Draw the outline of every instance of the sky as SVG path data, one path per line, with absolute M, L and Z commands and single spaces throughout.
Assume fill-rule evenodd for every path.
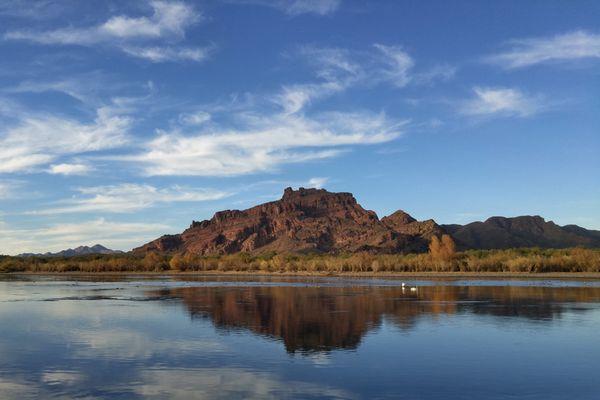
M 419 219 L 433 218 L 439 223 L 466 223 L 494 216 L 540 215 L 559 224 L 573 224 L 600 230 L 600 1 L 353 1 L 348 0 L 64 1 L 0 0 L 0 254 L 53 251 L 98 243 L 114 249 L 129 250 L 163 234 L 181 232 L 194 220 L 208 219 L 219 209 L 242 209 L 280 198 L 285 187 L 315 187 L 337 192 L 352 192 L 363 206 L 385 216 L 400 208 Z

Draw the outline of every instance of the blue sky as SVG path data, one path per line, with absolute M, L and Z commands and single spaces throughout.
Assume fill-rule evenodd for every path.
M 281 197 L 284 187 L 317 187 L 354 193 L 361 205 L 383 216 L 401 208 L 420 219 L 433 218 L 440 223 L 464 223 L 497 215 L 539 214 L 560 224 L 573 223 L 600 230 L 600 3 L 593 1 L 527 1 L 478 2 L 468 1 L 229 0 L 217 1 L 107 1 L 101 2 L 0 0 L 0 254 L 54 250 L 95 243 L 126 250 L 164 233 L 180 232 L 193 220 L 209 219 L 216 210 L 242 208 Z

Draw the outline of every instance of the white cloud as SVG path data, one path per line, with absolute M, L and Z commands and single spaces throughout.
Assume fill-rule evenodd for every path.
M 80 196 L 73 199 L 62 201 L 60 206 L 51 208 L 33 211 L 26 213 L 32 215 L 51 215 L 69 213 L 96 212 L 127 213 L 137 211 L 154 206 L 159 203 L 188 202 L 197 202 L 220 199 L 230 195 L 226 192 L 209 189 L 193 189 L 176 186 L 161 189 L 150 185 L 134 184 L 123 184 L 119 185 L 79 188 Z
M 414 62 L 410 56 L 403 50 L 401 46 L 388 46 L 380 44 L 375 44 L 374 47 L 383 54 L 384 58 L 382 60 L 387 67 L 381 70 L 382 76 L 393 83 L 398 87 L 404 87 L 410 82 L 411 78 L 409 74 L 414 65 Z
M 180 114 L 179 118 L 179 122 L 184 125 L 193 126 L 198 126 L 208 122 L 211 120 L 211 114 L 207 112 L 203 111 L 196 111 L 198 112 Z
M 88 165 L 79 163 L 73 164 L 64 163 L 60 164 L 54 164 L 50 166 L 48 172 L 52 174 L 69 175 L 84 175 L 91 171 L 92 168 Z
M 328 113 L 312 119 L 299 115 L 248 116 L 244 121 L 244 129 L 233 129 L 218 127 L 193 135 L 183 135 L 178 132 L 163 132 L 155 139 L 146 144 L 146 151 L 138 155 L 119 158 L 143 164 L 145 173 L 151 175 L 230 176 L 271 171 L 284 164 L 331 157 L 339 154 L 345 146 L 375 144 L 393 140 L 400 135 L 405 121 L 391 121 L 382 113 L 377 114 L 363 113 L 354 114 L 344 113 Z
M 119 16 L 113 17 L 95 29 L 100 32 L 105 32 L 108 36 L 122 38 L 131 38 L 146 37 L 155 38 L 173 35 L 182 37 L 185 33 L 185 29 L 200 19 L 200 15 L 190 6 L 182 2 L 152 1 L 151 4 L 154 12 L 151 17 L 143 17 L 133 18 L 125 16 Z
M 7 129 L 4 135 L 0 130 L 0 173 L 23 172 L 31 171 L 37 167 L 50 163 L 62 155 L 78 154 L 116 148 L 126 143 L 128 139 L 127 134 L 131 124 L 130 118 L 116 114 L 115 109 L 111 107 L 98 108 L 96 117 L 92 123 L 82 123 L 78 121 L 54 116 L 25 116 L 18 125 Z
M 345 90 L 352 85 L 358 83 L 364 74 L 363 69 L 351 59 L 350 52 L 343 49 L 331 48 L 320 48 L 307 46 L 300 49 L 300 54 L 315 70 L 316 76 L 322 80 L 320 82 L 288 85 L 283 86 L 281 92 L 275 96 L 274 101 L 282 107 L 285 113 L 289 114 L 300 112 L 313 101 L 320 99 Z
M 314 14 L 322 16 L 330 14 L 338 10 L 342 2 L 341 0 L 229 0 L 233 3 L 244 4 L 252 4 L 271 7 L 279 10 L 289 15 L 294 16 L 305 14 Z
M 456 68 L 445 64 L 437 65 L 422 72 L 414 71 L 415 61 L 401 46 L 393 45 L 374 44 L 372 48 L 366 51 L 353 51 L 337 48 L 323 48 L 311 46 L 303 46 L 298 53 L 314 70 L 315 75 L 320 80 L 316 82 L 288 85 L 284 85 L 280 93 L 274 97 L 274 102 L 280 105 L 285 113 L 299 113 L 315 101 L 335 94 L 356 86 L 372 86 L 390 83 L 399 89 L 408 85 L 430 84 L 440 80 L 449 80 L 456 74 Z
M 153 62 L 180 61 L 188 61 L 201 62 L 208 58 L 214 48 L 211 45 L 210 47 L 196 48 L 156 46 L 152 47 L 148 47 L 124 46 L 123 51 L 130 55 L 140 58 L 146 59 Z
M 324 187 L 325 185 L 329 180 L 329 178 L 325 177 L 314 177 L 308 180 L 308 187 L 320 189 Z
M 11 229 L 7 224 L 0 222 L 0 254 L 9 254 L 13 255 L 28 252 L 35 252 L 58 251 L 83 245 L 92 245 L 99 243 L 114 249 L 129 249 L 154 238 L 173 228 L 163 224 L 124 222 L 112 222 L 101 218 L 96 220 L 83 221 L 76 223 L 63 223 L 35 229 Z
M 79 28 L 71 27 L 47 31 L 35 31 L 29 30 L 9 31 L 4 36 L 4 40 L 22 40 L 47 45 L 74 45 L 91 46 L 100 44 L 115 46 L 127 54 L 155 62 L 176 61 L 192 61 L 199 62 L 204 60 L 210 51 L 211 47 L 177 47 L 152 44 L 147 43 L 167 40 L 171 42 L 184 40 L 185 30 L 201 19 L 201 15 L 191 6 L 182 2 L 152 1 L 150 5 L 153 11 L 151 16 L 132 17 L 120 15 L 111 17 L 105 22 L 95 26 Z
M 344 90 L 346 86 L 340 82 L 324 82 L 326 83 L 314 84 L 307 84 L 285 85 L 282 89 L 281 93 L 276 96 L 275 101 L 280 104 L 286 114 L 291 114 L 299 112 L 302 110 L 312 102 L 319 99 Z
M 589 58 L 600 58 L 600 35 L 580 30 L 550 37 L 519 39 L 509 42 L 513 46 L 508 51 L 487 57 L 486 61 L 497 64 L 509 69 L 521 68 L 543 63 L 579 60 Z
M 542 100 L 538 97 L 530 97 L 517 89 L 511 88 L 492 88 L 474 87 L 475 98 L 464 103 L 461 108 L 461 112 L 468 115 L 479 116 L 489 116 L 493 115 L 518 116 L 523 117 L 531 115 L 541 111 L 544 107 Z

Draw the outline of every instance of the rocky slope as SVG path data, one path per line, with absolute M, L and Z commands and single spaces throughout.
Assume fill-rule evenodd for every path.
M 361 207 L 350 193 L 333 193 L 320 189 L 304 189 L 294 190 L 287 188 L 280 200 L 263 204 L 243 211 L 231 210 L 217 212 L 212 219 L 194 223 L 180 235 L 166 235 L 133 251 L 136 252 L 158 251 L 163 252 L 191 252 L 197 254 L 229 254 L 242 251 L 251 253 L 271 251 L 284 252 L 355 252 L 359 251 L 396 252 L 421 251 L 425 249 L 430 235 L 441 231 L 438 225 L 431 221 L 420 223 L 406 214 L 395 214 L 380 221 L 375 213 Z
M 561 248 L 581 246 L 586 247 L 600 247 L 600 232 L 586 229 L 573 225 L 560 226 L 551 221 L 545 221 L 541 216 L 520 216 L 515 218 L 497 217 L 492 217 L 483 222 L 474 222 L 463 226 L 459 225 L 443 225 L 442 228 L 452 235 L 460 248 L 475 249 L 501 249 L 523 247 Z
M 405 212 L 400 210 L 380 220 L 373 211 L 365 210 L 350 193 L 332 193 L 322 189 L 304 189 L 294 190 L 287 188 L 280 200 L 259 205 L 246 210 L 229 210 L 218 212 L 209 220 L 194 222 L 181 234 L 163 236 L 132 251 L 139 253 L 152 252 L 188 252 L 204 255 L 232 254 L 239 252 L 259 253 L 271 251 L 282 252 L 305 252 L 336 253 L 365 251 L 382 253 L 425 252 L 432 235 L 452 234 L 460 249 L 500 249 L 516 247 L 535 247 L 560 248 L 577 246 L 600 247 L 600 232 L 592 231 L 573 225 L 561 227 L 538 216 L 527 216 L 511 218 L 493 217 L 484 222 L 476 222 L 466 225 L 438 225 L 434 220 L 418 221 Z

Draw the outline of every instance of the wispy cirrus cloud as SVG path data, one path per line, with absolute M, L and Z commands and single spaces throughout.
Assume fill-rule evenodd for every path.
M 276 114 L 272 115 L 250 115 L 243 118 L 244 127 L 236 129 L 224 126 L 210 125 L 198 133 L 185 135 L 177 131 L 163 132 L 145 145 L 145 150 L 139 154 L 116 158 L 121 160 L 133 162 L 142 166 L 145 175 L 232 176 L 273 171 L 282 165 L 327 158 L 338 155 L 348 147 L 386 142 L 399 137 L 406 122 L 389 119 L 384 113 L 364 113 L 327 113 L 314 118 L 297 115 Z
M 365 51 L 360 51 L 338 48 L 326 48 L 311 46 L 306 46 L 299 48 L 298 55 L 312 67 L 316 76 L 320 81 L 307 83 L 284 85 L 281 91 L 274 99 L 287 113 L 295 113 L 301 111 L 307 106 L 318 100 L 344 91 L 355 86 L 376 86 L 382 84 L 390 84 L 397 88 L 402 88 L 412 84 L 416 85 L 431 84 L 436 81 L 447 80 L 453 77 L 456 72 L 456 68 L 445 64 L 435 66 L 426 70 L 415 71 L 415 61 L 401 45 L 385 45 L 377 43 Z
M 411 78 L 408 74 L 414 65 L 414 61 L 401 46 L 390 46 L 379 44 L 375 44 L 374 46 L 381 54 L 381 60 L 386 67 L 380 69 L 381 78 L 389 81 L 398 87 L 404 87 L 410 82 Z
M 181 129 L 175 128 L 168 131 L 159 131 L 157 137 L 143 144 L 143 151 L 130 155 L 116 157 L 112 159 L 134 163 L 141 168 L 143 174 L 151 176 L 179 175 L 200 176 L 236 176 L 264 172 L 273 172 L 285 164 L 298 163 L 334 157 L 354 147 L 388 142 L 398 138 L 403 132 L 408 121 L 389 118 L 385 113 L 367 111 L 318 113 L 308 116 L 306 108 L 310 104 L 356 85 L 374 85 L 384 82 L 390 82 L 397 87 L 403 87 L 412 81 L 414 60 L 399 46 L 386 46 L 378 44 L 363 53 L 333 48 L 302 47 L 299 55 L 311 65 L 316 80 L 312 82 L 283 85 L 280 91 L 272 95 L 254 96 L 252 101 L 239 104 L 235 109 L 215 107 L 207 111 L 180 116 Z
M 229 2 L 239 4 L 246 4 L 266 6 L 277 9 L 291 16 L 296 16 L 304 14 L 311 14 L 323 16 L 326 15 L 331 14 L 338 10 L 342 3 L 342 0 L 228 0 Z
M 86 153 L 117 148 L 128 142 L 128 132 L 131 125 L 131 118 L 119 114 L 112 105 L 97 109 L 95 120 L 86 123 L 73 119 L 51 115 L 24 115 L 15 126 L 7 128 L 4 132 L 0 130 L 0 173 L 28 172 L 53 162 L 61 156 Z
M 515 88 L 496 88 L 476 87 L 473 89 L 474 97 L 461 105 L 460 110 L 463 114 L 473 116 L 511 116 L 526 117 L 537 113 L 546 108 L 546 104 L 540 96 L 530 96 Z
M 174 46 L 170 44 L 184 39 L 186 30 L 191 26 L 202 19 L 202 15 L 191 6 L 185 3 L 176 1 L 171 2 L 155 0 L 149 3 L 152 10 L 152 15 L 134 17 L 123 15 L 114 16 L 100 24 L 88 27 L 72 27 L 41 31 L 33 30 L 20 30 L 10 31 L 4 34 L 4 39 L 26 41 L 44 45 L 72 45 L 89 46 L 102 45 L 110 47 L 116 47 L 128 55 L 149 60 L 153 62 L 178 61 L 191 61 L 200 62 L 207 58 L 213 46 L 201 47 L 188 47 Z
M 72 213 L 106 212 L 111 213 L 129 213 L 152 207 L 160 203 L 191 202 L 200 202 L 221 199 L 230 195 L 230 193 L 213 189 L 195 188 L 188 188 L 177 186 L 161 188 L 146 184 L 122 184 L 116 185 L 78 188 L 79 196 L 60 202 L 59 206 L 27 212 L 28 215 L 50 215 Z
M 128 54 L 139 58 L 143 58 L 155 63 L 171 61 L 188 61 L 201 62 L 208 58 L 214 49 L 214 46 L 208 46 L 200 48 L 186 47 L 182 47 L 154 46 L 150 47 L 128 46 L 123 46 L 123 51 Z
M 538 64 L 556 62 L 572 62 L 578 60 L 600 58 L 600 34 L 593 33 L 582 30 L 580 30 L 548 37 L 544 37 L 520 39 L 513 40 L 508 43 L 509 47 L 507 51 L 492 55 L 485 58 L 485 61 L 496 64 L 508 69 L 514 69 L 527 67 Z

